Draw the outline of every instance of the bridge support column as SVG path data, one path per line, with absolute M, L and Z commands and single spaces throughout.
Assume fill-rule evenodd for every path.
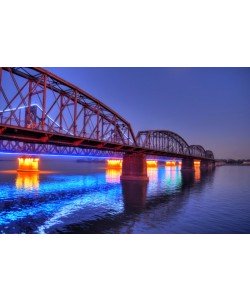
M 130 153 L 132 154 L 126 153 L 128 154 L 124 154 L 123 158 L 122 173 L 120 179 L 126 181 L 124 180 L 144 181 L 148 181 L 149 179 L 147 175 L 146 155 L 141 153 Z
M 190 158 L 186 158 L 182 159 L 182 166 L 181 170 L 184 171 L 194 171 L 194 160 Z

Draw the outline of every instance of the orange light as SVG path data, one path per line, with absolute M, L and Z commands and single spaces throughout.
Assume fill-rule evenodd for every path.
M 180 162 L 176 161 L 166 161 L 166 166 L 176 166 L 180 165 Z
M 199 166 L 195 166 L 194 169 L 195 181 L 200 181 L 201 177 L 201 171 Z
M 147 167 L 147 174 L 149 178 L 150 181 L 157 181 L 158 175 L 158 169 L 155 167 Z
M 112 169 L 107 169 L 106 172 L 106 182 L 109 183 L 118 183 L 120 182 L 120 178 L 122 171 L 121 173 L 121 169 L 114 169 L 110 168 Z
M 194 160 L 194 169 L 195 181 L 200 181 L 201 176 L 200 165 L 200 160 Z
M 107 162 L 107 167 L 112 168 L 121 168 L 122 166 L 122 160 L 120 159 L 108 159 Z
M 156 160 L 147 160 L 146 163 L 147 163 L 147 167 L 151 167 L 149 168 L 155 167 L 153 168 L 157 167 L 158 163 Z
M 39 158 L 34 158 L 20 157 L 22 158 L 18 158 L 18 171 L 27 171 L 38 172 L 39 170 Z
M 39 177 L 38 173 L 32 172 L 18 172 L 16 180 L 16 188 L 18 189 L 22 189 L 22 188 L 31 190 L 34 189 L 38 189 L 39 187 Z
M 200 161 L 198 160 L 194 160 L 194 166 L 200 166 Z

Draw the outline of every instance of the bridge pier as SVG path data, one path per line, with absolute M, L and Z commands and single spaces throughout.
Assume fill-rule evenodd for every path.
M 182 161 L 182 166 L 181 170 L 184 171 L 194 171 L 194 159 L 190 158 L 183 158 Z
M 143 209 L 146 205 L 146 201 L 147 191 L 148 182 L 146 180 L 142 181 L 132 181 L 134 180 L 126 181 L 126 180 L 121 182 L 122 188 L 124 207 L 125 211 L 139 211 Z
M 127 153 L 123 155 L 122 174 L 120 178 L 122 180 L 126 181 L 130 180 L 139 181 L 148 181 L 149 179 L 147 175 L 146 155 L 141 153 Z

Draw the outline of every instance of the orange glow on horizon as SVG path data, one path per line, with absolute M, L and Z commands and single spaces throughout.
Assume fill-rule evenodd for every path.
M 21 157 L 22 158 L 18 158 L 18 171 L 27 171 L 38 172 L 39 170 L 39 163 L 40 159 L 39 158 L 35 158 Z

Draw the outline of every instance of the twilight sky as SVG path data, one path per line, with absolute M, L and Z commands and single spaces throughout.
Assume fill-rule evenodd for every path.
M 69 81 L 93 95 L 112 108 L 130 122 L 136 135 L 138 130 L 155 129 L 167 129 L 175 132 L 182 136 L 189 144 L 200 144 L 206 149 L 212 150 L 217 158 L 250 158 L 250 68 L 45 68 L 48 70 Z

